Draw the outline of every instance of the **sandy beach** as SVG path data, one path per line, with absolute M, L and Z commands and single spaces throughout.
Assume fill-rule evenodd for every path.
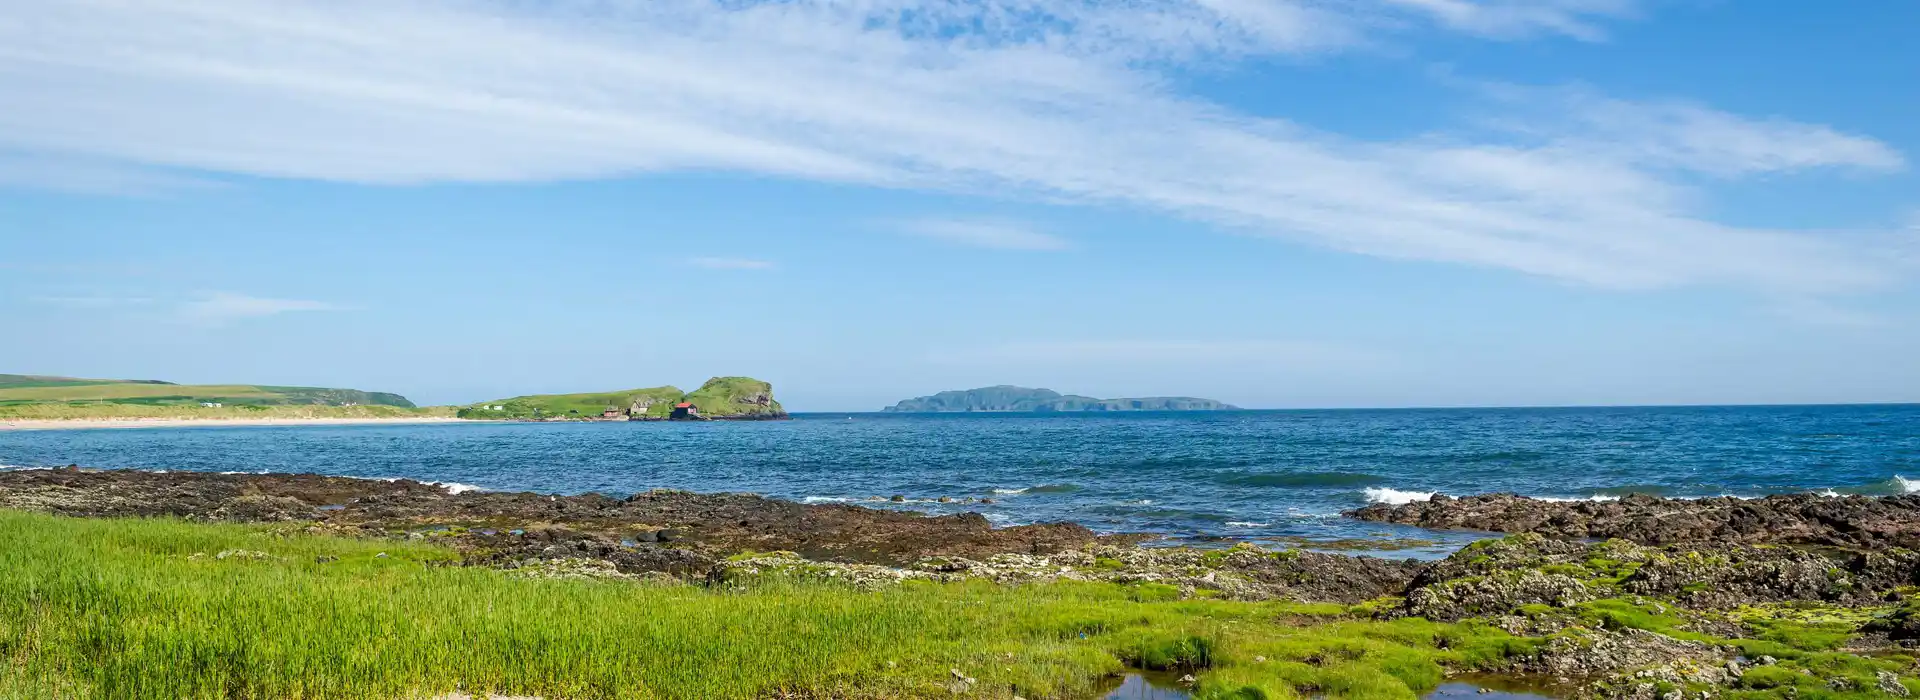
M 279 427 L 396 424 L 431 424 L 461 422 L 471 422 L 460 418 L 423 416 L 417 417 L 374 418 L 265 418 L 257 419 L 235 418 L 185 419 L 176 418 L 154 419 L 127 419 L 21 420 L 0 420 L 0 431 L 31 430 L 124 429 L 194 427 Z

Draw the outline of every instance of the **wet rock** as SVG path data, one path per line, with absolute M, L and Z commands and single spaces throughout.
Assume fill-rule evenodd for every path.
M 1761 498 L 1668 499 L 1638 494 L 1609 502 L 1553 502 L 1504 493 L 1456 498 L 1435 497 L 1431 500 L 1398 505 L 1378 504 L 1345 513 L 1354 518 L 1443 529 L 1465 528 L 1510 533 L 1536 533 L 1562 539 L 1618 538 L 1646 545 L 1682 543 L 1808 544 L 1865 549 L 1920 548 L 1920 495 L 1831 497 L 1808 494 L 1778 495 Z

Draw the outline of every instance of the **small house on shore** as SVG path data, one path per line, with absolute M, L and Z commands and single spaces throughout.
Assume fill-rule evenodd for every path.
M 680 402 L 675 404 L 670 415 L 670 420 L 696 420 L 701 418 L 697 406 L 689 402 Z
M 613 406 L 609 406 L 601 413 L 601 418 L 606 419 L 617 419 L 624 418 L 625 414 L 617 407 Z

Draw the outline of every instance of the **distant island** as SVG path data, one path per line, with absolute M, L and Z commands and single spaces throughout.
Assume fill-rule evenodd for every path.
M 481 402 L 457 410 L 458 418 L 474 420 L 563 421 L 570 420 L 620 421 L 678 420 L 763 420 L 787 418 L 788 414 L 773 397 L 771 383 L 746 377 L 714 377 L 693 392 L 684 392 L 672 386 L 594 393 L 535 395 Z
M 1074 395 L 1064 395 L 1051 390 L 1002 385 L 961 391 L 949 391 L 902 401 L 882 411 L 892 413 L 1005 412 L 1093 412 L 1116 411 L 1199 411 L 1238 410 L 1236 406 L 1209 399 L 1186 397 L 1154 397 L 1103 399 Z

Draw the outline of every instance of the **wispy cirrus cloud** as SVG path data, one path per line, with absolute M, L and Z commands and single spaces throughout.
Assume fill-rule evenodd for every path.
M 267 298 L 226 292 L 217 292 L 203 295 L 195 299 L 179 303 L 175 308 L 175 316 L 185 322 L 199 325 L 222 326 L 245 320 L 262 318 L 297 312 L 343 311 L 346 307 L 326 302 L 306 300 Z
M 1491 37 L 1520 37 L 1543 33 L 1562 34 L 1589 41 L 1602 40 L 1606 35 L 1602 21 L 1634 16 L 1640 5 L 1633 0 L 1389 0 L 1394 4 L 1426 14 L 1433 20 L 1456 30 Z
M 1032 0 L 719 3 L 685 0 L 544 3 L 344 0 L 49 0 L 12 6 L 0 27 L 0 94 L 33 96 L 0 110 L 0 148 L 172 169 L 379 184 L 614 177 L 643 172 L 717 170 L 886 187 L 1019 196 L 1058 202 L 1129 207 L 1361 254 L 1499 268 L 1590 285 L 1633 289 L 1712 284 L 1801 297 L 1878 288 L 1905 278 L 1913 269 L 1873 247 L 1799 231 L 1724 224 L 1711 217 L 1699 179 L 1851 169 L 1871 173 L 1904 168 L 1904 158 L 1885 143 L 1823 125 L 1744 117 L 1689 103 L 1566 98 L 1516 112 L 1505 133 L 1489 136 L 1445 132 L 1413 140 L 1367 140 L 1306 128 L 1274 116 L 1242 113 L 1175 91 L 1161 67 L 1254 54 L 1334 51 L 1404 33 L 1439 30 L 1502 38 L 1552 34 L 1599 40 L 1604 22 L 1633 13 L 1632 3 L 1602 0 L 1370 0 L 1339 4 L 1301 0 Z
M 1030 225 L 1019 222 L 999 220 L 955 219 L 917 219 L 895 222 L 889 226 L 909 235 L 970 247 L 1004 250 L 1039 251 L 1056 251 L 1071 248 L 1072 244 L 1067 239 L 1037 230 Z
M 687 260 L 687 264 L 696 267 L 715 270 L 771 270 L 777 266 L 774 262 L 765 260 L 729 257 L 695 257 Z

